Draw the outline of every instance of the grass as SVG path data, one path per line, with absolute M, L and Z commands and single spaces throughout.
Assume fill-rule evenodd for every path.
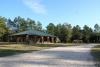
M 92 56 L 93 56 L 95 61 L 99 61 L 100 63 L 100 45 L 96 45 L 98 46 L 93 47 L 91 51 Z
M 24 53 L 28 53 L 33 51 L 37 51 L 42 49 L 46 49 L 48 47 L 40 47 L 29 45 L 16 44 L 12 44 L 10 45 L 0 45 L 0 57 L 4 57 L 18 54 Z
M 40 50 L 49 48 L 54 47 L 59 47 L 61 45 L 51 44 L 36 44 L 30 45 L 26 44 L 28 45 L 22 44 L 11 44 L 3 45 L 5 44 L 0 44 L 0 57 L 4 57 L 14 55 L 23 53 L 27 53 Z
M 6 49 L 0 49 L 0 57 L 4 57 L 14 55 L 22 53 L 32 52 L 32 50 L 18 50 Z
M 2 44 L 0 42 L 0 57 L 4 57 L 14 55 L 23 53 L 27 53 L 40 50 L 54 47 L 61 47 L 74 46 L 76 44 L 64 44 L 66 45 L 62 44 L 35 44 L 31 45 L 19 44 L 6 44 L 8 45 Z
M 60 47 L 62 45 L 50 44 L 33 44 L 33 46 L 40 47 Z

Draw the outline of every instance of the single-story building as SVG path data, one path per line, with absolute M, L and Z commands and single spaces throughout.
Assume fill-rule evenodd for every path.
M 24 42 L 32 44 L 33 43 L 38 43 L 36 44 L 45 43 L 56 43 L 57 41 L 57 37 L 53 35 L 39 31 L 33 30 L 27 30 L 29 31 L 24 31 L 19 33 L 13 34 L 12 37 L 16 39 L 14 40 L 18 43 L 21 42 L 26 43 Z

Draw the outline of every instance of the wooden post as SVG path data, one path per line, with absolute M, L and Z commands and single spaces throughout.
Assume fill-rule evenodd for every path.
M 52 43 L 54 43 L 54 37 L 52 37 Z
M 17 37 L 17 43 L 20 43 L 20 37 Z
M 35 37 L 35 44 L 37 41 L 37 36 L 33 36 Z
M 50 42 L 50 37 L 47 37 L 47 42 Z
M 58 42 L 57 41 L 57 38 L 55 36 L 54 38 L 54 43 Z
M 28 45 L 29 43 L 29 35 L 26 35 L 26 41 Z
M 17 38 L 16 43 L 18 43 L 19 39 L 17 36 L 16 40 Z
M 37 40 L 38 38 L 37 43 L 39 43 L 40 45 L 41 40 L 40 42 L 41 39 L 38 35 Z
M 44 43 L 44 37 L 42 35 L 41 39 L 42 37 L 42 43 Z

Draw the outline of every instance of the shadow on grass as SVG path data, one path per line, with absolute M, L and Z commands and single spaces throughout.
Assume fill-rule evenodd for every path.
M 15 45 L 15 46 L 13 46 L 12 45 L 10 46 L 9 45 L 7 46 L 7 45 L 0 45 L 0 47 L 3 47 L 4 49 L 1 48 L 0 50 L 0 57 L 12 56 L 13 55 L 21 54 L 21 53 L 28 53 L 33 51 L 38 51 L 38 49 L 40 50 L 39 48 L 35 49 L 34 48 L 29 48 L 28 50 L 24 50 L 24 49 L 20 50 L 21 48 L 20 48 L 19 47 Z M 67 47 L 67 46 L 73 46 L 73 45 L 62 45 L 60 44 L 58 45 L 58 44 L 33 44 L 33 45 L 30 45 L 30 47 L 32 46 L 39 47 L 42 49 L 42 47 L 45 47 L 43 48 L 44 49 L 44 48 L 49 48 L 49 47 Z M 24 48 L 24 47 L 27 47 L 27 46 L 20 46 Z M 12 49 L 9 49 L 11 47 Z M 16 47 L 16 48 L 15 47 Z M 15 48 L 15 49 L 14 48 Z
M 61 47 L 74 46 L 78 46 L 76 45 L 68 45 L 56 44 L 34 44 L 31 46 L 43 47 Z
M 95 62 L 98 62 L 99 64 L 95 64 L 95 67 L 100 67 L 100 49 L 100 45 L 96 45 L 98 46 L 93 47 L 91 51 L 91 55 L 93 56 Z
M 36 50 L 18 50 L 6 49 L 0 49 L 0 57 L 12 56 L 13 55 L 24 53 L 32 52 L 33 51 L 38 51 Z
M 39 48 L 35 49 L 34 48 L 30 48 L 27 50 L 23 50 L 25 49 L 19 50 L 22 49 L 17 46 L 11 46 L 13 45 L 9 46 L 10 45 L 6 46 L 8 45 L 4 46 L 6 45 L 1 45 L 0 47 L 3 47 L 5 49 L 0 49 L 0 57 L 4 57 L 8 56 L 17 55 L 23 53 L 29 53 L 33 51 L 38 51 Z M 49 44 L 33 44 L 35 45 L 31 45 L 29 46 L 42 47 L 59 47 L 59 45 Z M 28 46 L 20 46 L 24 48 Z M 9 49 L 10 47 L 14 49 Z M 16 49 L 13 48 L 17 47 L 16 48 Z
M 34 44 L 31 46 L 43 47 L 59 47 L 61 45 L 49 44 Z
M 100 45 L 96 45 L 98 46 L 93 47 L 91 51 L 92 56 L 94 57 L 94 60 L 100 61 Z

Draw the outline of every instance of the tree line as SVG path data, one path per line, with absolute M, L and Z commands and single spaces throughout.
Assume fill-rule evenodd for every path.
M 26 19 L 19 16 L 14 18 L 14 20 L 11 20 L 9 17 L 8 19 L 4 17 L 1 17 L 0 15 L 0 41 L 7 41 L 9 38 L 9 36 L 15 33 L 16 33 L 28 30 L 36 30 L 51 34 L 57 36 L 59 38 L 60 42 L 66 43 L 71 42 L 77 42 L 92 43 L 100 43 L 100 26 L 97 24 L 95 24 L 93 29 L 90 27 L 86 25 L 85 24 L 83 28 L 82 29 L 79 25 L 73 26 L 70 24 L 66 23 L 54 25 L 53 23 L 49 23 L 46 28 L 47 29 L 43 29 L 41 22 L 37 21 L 35 21 L 32 19 L 28 18 Z
M 95 24 L 93 29 L 90 27 L 86 25 L 85 24 L 83 28 L 82 28 L 78 25 L 72 27 L 70 23 L 69 25 L 68 23 L 53 25 L 55 24 L 51 23 L 47 26 L 47 30 L 49 34 L 50 33 L 56 36 L 60 39 L 60 41 L 65 43 L 68 42 L 78 42 L 91 43 L 100 43 L 100 26 L 97 24 Z

